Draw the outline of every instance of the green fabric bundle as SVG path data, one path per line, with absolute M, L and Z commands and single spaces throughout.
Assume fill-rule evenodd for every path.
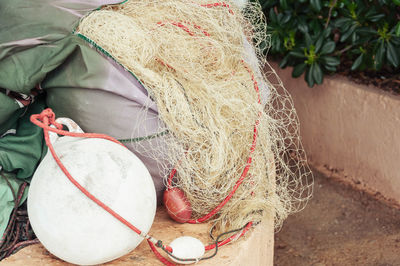
M 74 84 L 78 87 L 84 88 L 91 84 L 100 84 L 104 81 L 97 75 L 92 75 L 97 71 L 101 72 L 105 67 L 104 58 L 84 40 L 73 33 L 80 19 L 89 12 L 103 5 L 122 2 L 114 0 L 80 0 L 72 1 L 50 0 L 1 0 L 0 5 L 0 169 L 1 173 L 0 178 L 0 240 L 8 223 L 9 217 L 14 207 L 13 190 L 17 191 L 21 183 L 30 179 L 47 150 L 44 143 L 42 129 L 32 124 L 29 119 L 32 114 L 40 113 L 46 106 L 46 91 L 53 87 L 66 89 Z M 63 63 L 71 61 L 71 57 L 75 60 L 74 67 L 60 75 Z M 56 104 L 62 107 L 62 103 Z
M 45 105 L 43 97 L 31 105 L 15 112 L 8 120 L 15 122 L 7 129 L 16 133 L 14 134 L 8 134 L 0 139 L 0 165 L 2 168 L 0 178 L 0 235 L 2 235 L 7 225 L 11 213 L 14 207 L 14 200 L 13 191 L 18 191 L 19 187 L 23 181 L 30 179 L 34 172 L 40 159 L 43 157 L 46 151 L 43 139 L 43 134 L 41 128 L 34 126 L 29 119 L 31 114 L 39 113 L 44 109 Z M 7 181 L 4 177 L 2 176 L 7 176 Z M 22 201 L 26 199 L 26 194 Z

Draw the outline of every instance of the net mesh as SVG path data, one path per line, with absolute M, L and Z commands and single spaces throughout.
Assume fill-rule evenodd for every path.
M 212 220 L 218 232 L 241 227 L 249 221 L 260 221 L 267 213 L 275 215 L 275 228 L 280 228 L 283 220 L 291 213 L 302 210 L 312 193 L 313 181 L 299 137 L 299 125 L 291 98 L 266 60 L 265 50 L 269 43 L 264 16 L 258 3 L 249 2 L 242 8 L 229 1 L 221 2 L 176 0 L 158 1 L 137 1 L 131 0 L 122 4 L 106 6 L 81 20 L 76 31 L 99 45 L 136 76 L 145 86 L 151 99 L 157 104 L 159 115 L 158 132 L 169 132 L 159 137 L 132 143 L 136 150 L 159 162 L 158 166 L 163 176 L 167 177 L 174 166 L 178 170 L 172 185 L 182 189 L 191 203 L 194 218 L 199 218 L 214 209 L 231 191 L 245 168 L 253 141 L 255 124 L 259 123 L 255 150 L 252 154 L 252 163 L 246 178 L 231 199 Z M 141 124 L 149 122 L 144 119 L 139 123 L 135 120 L 135 129 L 131 136 L 154 134 L 154 132 L 144 132 Z

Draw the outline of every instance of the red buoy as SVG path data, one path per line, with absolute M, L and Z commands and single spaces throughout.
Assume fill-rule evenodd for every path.
M 184 194 L 183 191 L 178 188 L 173 188 L 171 189 L 167 189 L 164 193 L 164 198 L 163 196 L 164 204 L 170 217 L 174 220 L 180 223 L 184 223 L 188 221 L 191 217 L 192 211 L 190 203 Z

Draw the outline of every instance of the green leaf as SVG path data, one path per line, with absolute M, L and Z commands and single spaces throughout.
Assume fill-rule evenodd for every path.
M 319 19 L 312 19 L 310 23 L 309 21 L 309 24 L 315 36 L 316 35 L 322 35 L 321 33 L 322 29 L 321 27 L 321 23 Z
M 314 80 L 316 83 L 317 84 L 321 84 L 323 80 L 323 73 L 318 63 L 314 63 L 311 67 L 312 69 L 312 73 Z
M 321 53 L 322 54 L 328 54 L 332 53 L 335 49 L 336 45 L 334 41 L 329 41 L 325 43 L 322 48 Z
M 303 73 L 306 69 L 307 65 L 308 64 L 303 63 L 296 65 L 293 69 L 292 73 L 292 77 L 296 78 L 303 74 Z
M 313 44 L 313 42 L 310 35 L 307 33 L 304 34 L 304 35 L 306 46 L 309 47 Z
M 288 7 L 287 1 L 285 0 L 280 0 L 280 5 L 282 9 L 287 9 Z
M 314 86 L 315 83 L 312 75 L 312 69 L 310 68 L 308 68 L 306 72 L 305 79 L 307 83 L 310 88 Z
M 345 32 L 346 31 L 350 28 L 350 26 L 354 25 L 353 24 L 353 21 L 351 19 L 345 23 L 346 24 L 341 27 L 341 31 Z
M 296 17 L 297 23 L 297 28 L 303 33 L 307 33 L 309 29 L 308 30 L 308 25 L 304 17 L 302 16 L 300 17 Z
M 343 42 L 349 38 L 353 33 L 357 27 L 357 24 L 354 24 L 341 36 L 340 41 Z
M 291 13 L 285 12 L 284 17 L 283 15 L 282 22 L 280 23 L 285 24 L 286 24 L 289 20 L 290 22 L 291 16 L 292 18 Z
M 363 60 L 364 56 L 364 54 L 360 54 L 354 62 L 352 66 L 351 65 L 351 70 L 353 71 L 357 69 L 361 64 Z
M 382 66 L 385 52 L 385 46 L 383 41 L 382 40 L 379 44 L 378 48 L 375 54 L 374 62 L 375 66 L 375 69 L 379 70 Z
M 400 38 L 398 37 L 393 38 L 391 39 L 391 43 L 398 47 L 400 46 Z
M 299 58 L 306 58 L 306 57 L 303 52 L 295 51 L 291 51 L 289 54 L 294 57 Z
M 357 29 L 357 33 L 362 35 L 366 35 L 370 37 L 371 38 L 373 36 L 378 34 L 378 33 L 374 28 L 366 27 L 360 27 Z
M 395 27 L 395 35 L 398 37 L 400 37 L 400 20 Z
M 329 27 L 323 30 L 323 34 L 324 38 L 328 38 L 331 33 L 331 28 Z
M 263 11 L 268 8 L 272 6 L 274 4 L 270 2 L 272 1 L 265 0 L 267 1 L 260 1 L 261 7 L 261 8 Z
M 302 23 L 298 24 L 298 29 L 303 33 L 307 33 L 308 32 L 308 28 L 307 24 L 300 24 Z
M 356 43 L 359 38 L 358 34 L 355 33 L 358 31 L 354 31 L 351 36 L 351 43 L 354 44 Z
M 310 0 L 310 4 L 313 10 L 317 12 L 319 12 L 321 9 L 321 0 Z
M 282 52 L 281 49 L 281 38 L 280 40 L 279 36 L 273 35 L 271 39 L 271 45 L 273 50 L 278 52 Z
M 370 16 L 368 19 L 372 22 L 376 22 L 385 17 L 385 14 L 377 14 L 373 16 Z
M 278 13 L 277 16 L 277 22 L 280 26 L 281 25 L 283 24 L 283 20 L 282 22 L 284 16 L 283 13 Z
M 272 23 L 276 24 L 277 22 L 277 17 L 275 11 L 274 13 L 274 9 L 271 8 L 269 12 L 269 19 Z
M 389 62 L 395 67 L 397 68 L 399 65 L 399 54 L 398 54 L 396 49 L 389 41 L 387 44 L 386 57 L 388 61 Z
M 323 63 L 325 67 L 327 66 L 334 67 L 338 66 L 340 63 L 340 59 L 335 57 L 329 56 L 322 56 L 320 59 L 322 63 Z
M 287 66 L 288 62 L 288 60 L 290 56 L 288 53 L 281 61 L 279 65 L 280 68 L 285 68 Z
M 315 46 L 315 52 L 318 53 L 323 43 L 324 39 L 322 35 L 317 39 Z
M 349 18 L 344 17 L 336 19 L 334 25 L 335 23 L 336 27 L 341 28 L 348 24 L 349 23 L 351 23 L 351 19 Z M 345 30 L 347 29 L 343 29 L 341 30 Z
M 336 72 L 337 68 L 332 66 L 324 65 L 324 68 L 329 71 L 334 72 Z

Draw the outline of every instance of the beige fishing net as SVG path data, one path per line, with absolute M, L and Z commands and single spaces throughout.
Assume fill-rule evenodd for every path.
M 110 54 L 114 59 L 132 72 L 145 86 L 151 99 L 157 104 L 160 120 L 158 133 L 169 132 L 152 140 L 151 148 L 136 141 L 137 148 L 160 162 L 160 169 L 167 178 L 172 168 L 178 170 L 172 185 L 182 189 L 189 200 L 193 210 L 193 218 L 201 217 L 209 212 L 225 199 L 241 176 L 250 156 L 252 160 L 248 173 L 232 198 L 212 220 L 219 231 L 239 228 L 251 221 L 259 221 L 268 213 L 275 215 L 275 225 L 278 229 L 288 214 L 301 210 L 311 195 L 313 180 L 300 142 L 297 116 L 291 99 L 274 72 L 267 63 L 263 49 L 268 43 L 265 20 L 258 3 L 248 3 L 242 10 L 232 2 L 171 0 L 159 1 L 146 0 L 137 1 L 131 0 L 119 5 L 108 6 L 91 13 L 80 22 L 77 32 L 87 37 Z M 257 133 L 255 151 L 250 153 L 256 129 Z M 140 123 L 136 126 L 140 131 Z

